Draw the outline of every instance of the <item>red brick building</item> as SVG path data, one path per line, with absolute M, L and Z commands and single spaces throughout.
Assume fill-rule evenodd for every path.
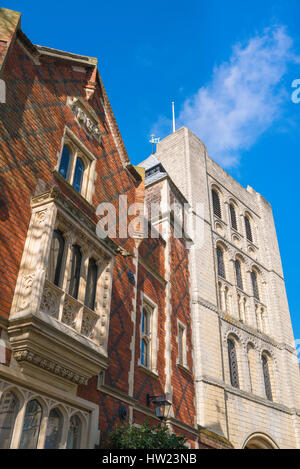
M 153 404 L 147 405 L 147 395 L 165 395 L 172 403 L 168 423 L 173 431 L 186 437 L 191 448 L 228 447 L 227 441 L 197 426 L 195 420 L 191 319 L 191 301 L 189 290 L 187 238 L 175 239 L 173 221 L 159 219 L 155 227 L 164 234 L 142 240 L 137 225 L 135 236 L 100 239 L 96 231 L 98 221 L 97 208 L 103 202 L 113 204 L 119 216 L 119 196 L 127 196 L 129 205 L 134 202 L 149 203 L 161 199 L 165 205 L 176 198 L 181 205 L 185 200 L 166 174 L 161 175 L 162 181 L 145 191 L 145 169 L 131 165 L 99 73 L 96 59 L 33 45 L 20 28 L 20 13 L 0 9 L 1 86 L 6 92 L 6 102 L 0 105 L 0 329 L 1 333 L 0 396 L 0 448 L 93 448 L 103 444 L 109 431 L 116 425 L 129 421 L 139 424 L 147 419 L 152 423 L 158 423 Z

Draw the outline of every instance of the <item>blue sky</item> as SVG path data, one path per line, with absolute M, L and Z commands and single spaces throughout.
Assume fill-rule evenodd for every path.
M 22 28 L 33 43 L 98 57 L 100 70 L 131 161 L 137 164 L 152 152 L 148 139 L 153 130 L 159 138 L 171 132 L 171 102 L 175 100 L 177 123 L 188 125 L 207 145 L 210 156 L 217 160 L 235 178 L 244 186 L 250 185 L 272 203 L 286 280 L 288 297 L 296 340 L 300 338 L 300 305 L 297 248 L 294 238 L 299 229 L 298 206 L 299 200 L 298 189 L 300 145 L 300 106 L 291 102 L 292 81 L 300 77 L 300 37 L 299 32 L 300 0 L 238 0 L 154 1 L 149 2 L 116 0 L 111 2 L 89 0 L 84 9 L 82 3 L 75 0 L 62 2 L 11 1 L 2 5 L 8 8 L 22 12 Z

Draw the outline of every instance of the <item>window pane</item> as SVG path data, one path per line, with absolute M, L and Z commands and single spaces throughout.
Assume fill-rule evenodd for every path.
M 70 420 L 70 424 L 69 429 L 67 440 L 67 449 L 80 449 L 81 431 L 82 426 L 80 418 L 77 416 L 72 416 Z
M 81 189 L 82 179 L 83 177 L 84 165 L 82 160 L 79 156 L 76 161 L 75 170 L 74 175 L 73 184 L 72 184 L 76 191 L 78 191 L 80 194 Z
M 237 230 L 237 224 L 235 208 L 232 204 L 230 204 L 230 208 L 231 222 L 232 227 L 236 230 Z
M 75 298 L 77 299 L 79 286 L 80 277 L 81 263 L 82 258 L 80 248 L 78 245 L 74 245 L 73 244 L 72 249 L 71 270 L 69 288 L 69 294 Z
M 69 148 L 65 145 L 63 149 L 63 150 L 60 163 L 59 172 L 66 180 L 67 178 L 70 159 L 71 154 Z
M 45 442 L 44 448 L 47 449 L 55 449 L 59 448 L 59 444 L 61 439 L 61 435 L 63 424 L 63 418 L 61 412 L 57 409 L 52 409 L 49 415 L 48 419 L 48 423 Z
M 2 395 L 0 402 L 0 449 L 6 449 L 10 448 L 11 440 L 13 432 L 15 420 L 19 409 L 19 403 L 17 398 L 13 392 L 9 391 Z
M 141 346 L 141 364 L 147 367 L 148 365 L 148 344 L 146 340 L 144 339 L 142 339 Z
M 55 230 L 53 236 L 51 244 L 49 257 L 47 269 L 47 278 L 51 283 L 52 281 L 55 285 L 59 285 L 60 274 L 61 270 L 61 266 L 65 243 L 62 232 Z
M 245 222 L 246 236 L 249 241 L 253 242 L 251 227 L 250 222 L 248 218 L 249 217 L 246 217 L 244 218 Z
M 218 275 L 225 279 L 225 270 L 224 263 L 223 252 L 218 246 L 217 249 L 217 257 L 218 271 Z
M 230 373 L 231 385 L 234 387 L 239 388 L 238 368 L 237 361 L 235 346 L 231 339 L 227 341 L 228 347 L 228 353 L 229 363 Z
M 179 327 L 178 334 L 178 360 L 180 364 L 183 364 L 183 347 L 184 329 L 181 327 Z
M 239 261 L 237 260 L 235 260 L 235 262 L 236 278 L 238 289 L 239 287 L 242 291 L 243 289 L 243 284 L 241 270 L 241 265 Z
M 253 270 L 251 273 L 252 286 L 253 288 L 253 293 L 254 297 L 258 300 L 260 300 L 258 285 L 257 280 L 257 276 L 255 272 Z
M 35 449 L 37 446 L 40 429 L 40 427 L 42 416 L 42 408 L 37 400 L 31 400 L 27 405 L 24 420 L 21 439 L 20 445 L 20 449 Z
M 91 309 L 94 310 L 95 305 L 95 301 L 97 282 L 97 268 L 96 261 L 92 258 L 89 260 L 88 271 L 86 288 L 85 301 L 85 305 Z
M 213 211 L 215 215 L 217 215 L 220 219 L 221 217 L 221 210 L 220 201 L 218 193 L 214 190 L 212 190 L 213 207 Z
M 265 389 L 267 399 L 271 401 L 273 400 L 272 393 L 270 376 L 269 371 L 269 367 L 267 358 L 264 356 L 262 356 L 262 363 L 264 379 Z

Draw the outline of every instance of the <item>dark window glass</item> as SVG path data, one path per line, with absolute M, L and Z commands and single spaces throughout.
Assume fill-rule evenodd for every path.
M 78 295 L 79 284 L 80 278 L 80 274 L 82 257 L 80 249 L 81 248 L 77 245 L 73 245 L 72 248 L 71 272 L 70 278 L 69 289 L 69 294 L 75 298 L 77 299 Z
M 224 261 L 223 252 L 218 246 L 216 250 L 217 254 L 218 274 L 218 275 L 225 279 L 226 278 L 225 273 Z
M 245 217 L 244 220 L 245 220 L 245 224 L 246 236 L 249 241 L 253 242 L 251 227 L 249 218 L 247 217 Z
M 241 265 L 239 261 L 237 260 L 235 260 L 235 264 L 236 278 L 238 289 L 239 287 L 242 291 L 243 289 L 243 283 L 241 269 Z
M 255 272 L 253 270 L 251 273 L 251 277 L 252 283 L 254 299 L 255 297 L 258 300 L 260 300 L 259 291 L 258 287 L 257 276 Z
M 72 416 L 70 420 L 70 422 L 67 440 L 67 449 L 80 449 L 81 431 L 82 426 L 80 418 L 77 416 Z
M 229 339 L 227 342 L 228 346 L 228 355 L 229 361 L 230 375 L 231 385 L 234 387 L 239 388 L 239 384 L 238 369 L 236 353 L 235 346 L 232 340 Z
M 63 418 L 61 412 L 57 409 L 51 409 L 48 419 L 48 423 L 45 442 L 44 449 L 58 449 L 60 443 L 63 424 Z
M 52 242 L 51 243 L 50 252 L 47 271 L 47 276 L 48 280 L 52 282 L 56 285 L 59 285 L 60 275 L 63 255 L 65 242 L 62 234 L 59 230 L 55 230 L 53 234 Z
M 269 366 L 267 358 L 264 356 L 262 356 L 262 363 L 264 380 L 266 396 L 268 400 L 272 401 L 273 399 L 271 385 L 270 375 L 269 370 Z
M 20 449 L 35 449 L 37 446 L 42 416 L 42 408 L 38 401 L 34 399 L 27 403 L 26 410 L 24 420 L 20 445 Z
M 71 156 L 70 149 L 65 145 L 63 148 L 59 169 L 59 173 L 66 179 L 67 179 L 69 165 Z
M 76 161 L 75 169 L 74 174 L 73 184 L 72 184 L 76 191 L 78 191 L 80 194 L 81 189 L 83 174 L 84 169 L 84 165 L 82 160 L 79 156 Z
M 232 229 L 233 227 L 236 231 L 237 229 L 237 224 L 235 208 L 231 203 L 230 205 L 230 211 L 231 223 Z
M 87 281 L 85 299 L 85 305 L 91 309 L 94 310 L 95 305 L 95 301 L 97 282 L 97 267 L 96 262 L 92 257 L 89 261 L 88 268 Z
M 0 402 L 0 449 L 9 449 L 10 447 L 14 426 L 16 418 L 19 408 L 19 403 L 17 398 L 13 392 L 7 390 L 2 396 Z
M 221 208 L 220 201 L 218 193 L 214 190 L 212 190 L 213 209 L 214 214 L 221 218 Z

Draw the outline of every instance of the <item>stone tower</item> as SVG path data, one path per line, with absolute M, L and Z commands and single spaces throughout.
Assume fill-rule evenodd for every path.
M 184 127 L 159 142 L 155 156 L 191 206 L 194 227 L 201 225 L 203 232 L 203 242 L 194 244 L 190 250 L 190 266 L 193 327 L 193 344 L 197 418 L 197 423 L 229 439 L 235 448 L 300 448 L 300 419 L 299 372 L 278 244 L 271 206 L 263 197 L 250 187 L 245 189 L 208 156 L 205 145 L 188 129 Z

